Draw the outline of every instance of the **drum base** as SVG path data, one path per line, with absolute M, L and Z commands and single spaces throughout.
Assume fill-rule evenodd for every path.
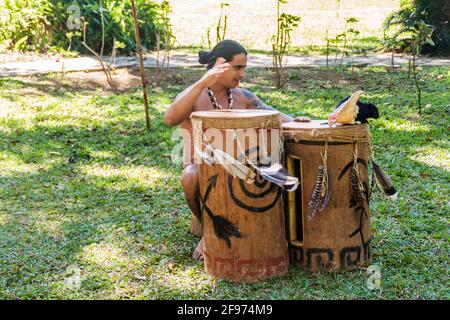
M 285 256 L 273 257 L 261 259 L 236 259 L 213 256 L 204 251 L 204 254 L 206 271 L 210 274 L 222 279 L 228 280 L 234 282 L 254 282 L 278 276 L 284 275 L 288 271 L 289 263 L 289 259 Z
M 340 248 L 305 248 L 289 246 L 289 251 L 290 263 L 301 268 L 306 271 L 313 272 L 336 272 L 348 270 L 353 270 L 366 267 L 371 264 L 371 241 L 369 240 L 362 246 L 353 247 L 338 249 Z

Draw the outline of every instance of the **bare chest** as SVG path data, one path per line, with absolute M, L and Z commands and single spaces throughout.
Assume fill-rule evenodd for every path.
M 214 108 L 210 98 L 205 89 L 199 97 L 198 97 L 193 109 L 193 111 L 203 111 L 214 110 Z M 232 109 L 248 109 L 248 102 L 246 98 L 242 95 L 236 92 L 236 89 L 232 94 L 233 100 Z M 224 109 L 228 109 L 228 97 L 216 97 L 218 104 L 222 106 Z M 191 130 L 192 126 L 190 118 L 185 119 L 179 127 L 186 129 Z

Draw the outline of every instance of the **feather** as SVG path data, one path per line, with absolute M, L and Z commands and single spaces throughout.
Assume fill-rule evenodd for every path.
M 324 168 L 321 164 L 321 166 L 319 166 L 318 174 L 314 190 L 310 201 L 308 207 L 308 219 L 310 220 L 314 217 L 317 212 L 319 205 L 320 198 L 322 193 L 323 184 L 324 172 Z
M 357 104 L 357 102 L 363 91 L 357 91 L 351 95 L 349 99 L 342 103 L 339 107 L 334 110 L 328 118 L 328 123 L 330 127 L 335 123 L 344 124 L 355 124 L 355 120 L 357 116 L 359 110 Z
M 308 219 L 310 220 L 316 215 L 317 211 L 321 212 L 325 210 L 330 200 L 331 196 L 331 187 L 327 169 L 326 166 L 321 165 L 318 169 L 318 173 L 314 190 L 309 203 L 308 208 Z
M 261 165 L 262 166 L 257 166 L 252 161 L 248 161 L 249 165 L 264 179 L 275 184 L 280 187 L 289 192 L 296 190 L 299 184 L 299 181 L 297 177 L 290 176 L 286 170 L 278 163 L 271 165 L 270 167 Z
M 377 181 L 382 187 L 386 195 L 395 199 L 397 195 L 397 192 L 395 188 L 389 178 L 383 171 L 381 167 L 374 161 L 372 161 L 372 165 L 375 176 Z
M 206 145 L 207 150 L 209 150 L 213 155 L 215 163 L 223 166 L 227 172 L 229 172 L 233 177 L 237 177 L 242 180 L 246 181 L 247 183 L 251 183 L 254 181 L 256 174 L 248 167 L 235 159 L 230 155 L 222 150 L 213 148 L 211 145 Z
M 327 206 L 331 197 L 331 189 L 330 180 L 328 174 L 328 173 L 325 169 L 324 172 L 324 178 L 322 182 L 323 186 L 322 185 L 321 201 L 320 205 L 318 209 L 320 212 L 324 210 Z
M 211 154 L 211 150 L 208 150 L 209 152 L 210 153 L 204 152 L 200 150 L 196 147 L 194 145 L 195 151 L 202 159 L 204 161 L 209 165 L 211 166 L 214 162 L 214 159 L 212 155 Z
M 350 194 L 349 207 L 365 208 L 366 198 L 364 190 L 361 186 L 360 179 L 358 173 L 354 167 L 353 167 L 351 168 L 350 169 L 350 189 L 351 187 Z

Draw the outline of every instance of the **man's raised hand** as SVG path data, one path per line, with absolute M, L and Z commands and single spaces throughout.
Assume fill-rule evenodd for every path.
M 229 68 L 230 64 L 225 62 L 226 61 L 224 58 L 220 57 L 216 60 L 214 67 L 207 71 L 199 81 L 205 88 L 213 86 L 218 80 L 225 71 Z

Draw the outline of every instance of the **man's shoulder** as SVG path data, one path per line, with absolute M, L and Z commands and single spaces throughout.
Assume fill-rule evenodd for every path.
M 203 89 L 195 101 L 193 110 L 196 111 L 202 111 L 207 110 L 210 108 L 208 107 L 210 104 L 210 99 L 207 92 L 207 88 Z
M 233 90 L 232 88 L 232 93 L 233 93 L 247 99 L 247 100 L 251 100 L 255 98 L 256 96 L 250 90 L 243 88 L 234 88 Z

